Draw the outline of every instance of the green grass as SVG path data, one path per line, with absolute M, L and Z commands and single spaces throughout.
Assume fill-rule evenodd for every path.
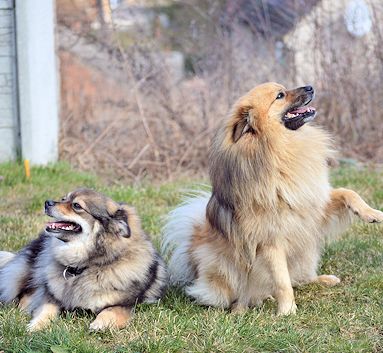
M 368 225 L 357 222 L 344 236 L 327 246 L 319 272 L 337 274 L 342 280 L 341 284 L 333 288 L 327 288 L 316 285 L 307 285 L 296 290 L 298 313 L 294 316 L 280 318 L 275 316 L 275 303 L 268 301 L 262 307 L 240 315 L 217 309 L 197 306 L 179 291 L 171 289 L 164 300 L 157 305 L 139 305 L 130 326 L 122 330 L 112 330 L 102 333 L 88 333 L 88 326 L 94 316 L 84 312 L 64 313 L 46 331 L 30 334 L 25 333 L 29 317 L 12 305 L 0 307 L 0 351 L 11 352 L 260 352 L 383 352 L 383 227 L 378 225 Z M 143 226 L 158 246 L 162 217 L 180 201 L 181 190 L 192 186 L 191 181 L 164 184 L 156 186 L 146 185 L 132 186 L 106 185 L 94 176 L 74 172 L 67 164 L 59 164 L 45 168 L 32 168 L 32 180 L 25 180 L 22 167 L 16 164 L 0 164 L 0 175 L 4 177 L 0 184 L 0 249 L 17 250 L 38 234 L 46 220 L 42 210 L 44 200 L 51 198 L 56 199 L 78 186 L 85 186 L 96 188 L 116 199 L 136 206 L 143 220 Z M 355 189 L 374 207 L 383 209 L 383 174 L 374 171 L 343 168 L 333 172 L 332 181 L 335 186 L 343 186 Z

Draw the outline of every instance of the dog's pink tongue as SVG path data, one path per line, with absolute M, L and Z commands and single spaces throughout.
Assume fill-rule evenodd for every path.
M 290 111 L 288 112 L 294 114 L 296 113 L 301 114 L 307 112 L 309 110 L 314 110 L 314 108 L 310 106 L 303 106 L 305 107 L 300 107 L 292 111 Z

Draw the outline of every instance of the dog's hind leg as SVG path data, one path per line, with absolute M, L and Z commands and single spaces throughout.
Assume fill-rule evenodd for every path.
M 33 293 L 27 293 L 23 295 L 22 295 L 20 299 L 18 304 L 18 308 L 23 311 L 27 311 L 31 304 L 32 303 Z
M 10 252 L 4 251 L 0 251 L 0 268 L 4 266 L 11 260 L 15 257 L 15 254 Z
M 47 326 L 53 319 L 57 317 L 60 311 L 60 309 L 58 305 L 53 303 L 47 302 L 45 302 L 34 311 L 32 321 L 28 324 L 27 328 L 28 332 L 33 332 L 41 329 Z
M 340 283 L 341 281 L 339 278 L 334 275 L 319 275 L 311 282 L 316 283 L 324 285 L 330 287 L 334 286 Z
M 132 308 L 123 306 L 112 306 L 114 307 L 109 307 L 102 310 L 97 316 L 95 320 L 91 323 L 89 328 L 91 331 L 95 331 L 104 330 L 108 328 L 123 328 L 127 325 L 130 320 L 132 316 Z
M 185 290 L 187 295 L 193 297 L 199 304 L 224 308 L 229 308 L 238 299 L 236 296 L 232 286 L 228 280 L 227 275 L 224 275 L 223 268 L 220 269 L 213 265 L 209 267 L 209 264 L 201 263 L 199 267 L 199 274 L 192 284 L 186 287 Z M 233 310 L 241 311 L 244 307 L 241 302 L 236 305 L 234 305 Z

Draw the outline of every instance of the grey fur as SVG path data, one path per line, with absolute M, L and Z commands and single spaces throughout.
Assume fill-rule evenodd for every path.
M 12 256 L 5 252 L 0 252 L 0 288 L 0 301 L 8 303 L 29 296 L 28 305 L 24 308 L 33 315 L 45 302 L 57 305 L 60 309 L 71 310 L 78 308 L 88 309 L 97 314 L 107 307 L 120 306 L 130 308 L 139 303 L 158 301 L 164 294 L 167 284 L 168 276 L 164 262 L 155 249 L 149 238 L 141 229 L 140 222 L 133 208 L 119 204 L 106 197 L 88 189 L 78 189 L 45 211 L 49 215 L 54 215 L 57 220 L 72 221 L 82 225 L 82 232 L 70 236 L 52 233 L 47 229 L 18 253 Z M 81 200 L 84 209 L 79 214 L 69 208 L 75 200 Z M 78 269 L 78 274 L 63 274 L 67 267 Z

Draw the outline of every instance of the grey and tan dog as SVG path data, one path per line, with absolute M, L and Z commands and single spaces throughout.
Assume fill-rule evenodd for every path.
M 142 302 L 149 303 L 158 301 L 164 294 L 167 284 L 167 272 L 163 261 L 155 249 L 148 236 L 143 233 L 138 216 L 133 208 L 118 203 L 107 197 L 89 189 L 78 189 L 58 201 L 49 200 L 45 202 L 45 213 L 54 219 L 39 236 L 18 253 L 0 252 L 0 301 L 8 303 L 18 299 L 20 308 L 25 309 L 32 314 L 32 319 L 28 326 L 29 331 L 39 330 L 45 326 L 63 310 L 72 310 L 76 308 L 88 309 L 98 315 L 90 326 L 90 330 L 102 330 L 108 327 L 122 328 L 128 323 L 135 305 Z

